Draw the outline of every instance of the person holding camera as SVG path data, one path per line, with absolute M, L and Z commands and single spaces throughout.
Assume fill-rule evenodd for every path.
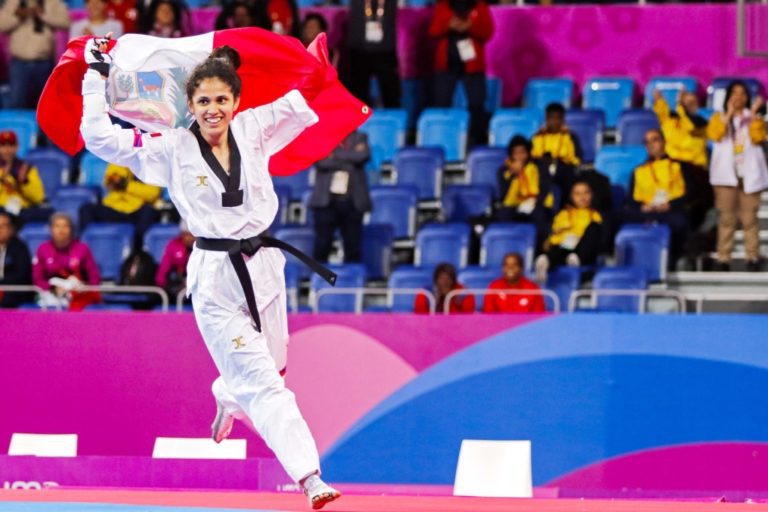
M 10 98 L 8 108 L 25 109 L 35 108 L 46 81 L 54 66 L 55 29 L 67 29 L 70 24 L 69 12 L 65 3 L 60 0 L 5 0 L 0 10 L 0 33 L 9 35 L 11 60 L 9 71 Z

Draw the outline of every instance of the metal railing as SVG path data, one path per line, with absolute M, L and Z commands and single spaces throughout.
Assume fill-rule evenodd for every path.
M 732 292 L 707 292 L 703 293 L 688 293 L 684 296 L 695 303 L 695 311 L 698 315 L 703 313 L 704 302 L 709 301 L 715 302 L 720 301 L 745 302 L 768 302 L 768 293 L 753 293 L 749 292 L 745 293 L 740 292 L 736 293 Z
M 589 297 L 592 310 L 598 307 L 597 302 L 598 296 L 619 297 L 637 297 L 639 300 L 637 313 L 643 314 L 646 313 L 646 300 L 653 297 L 660 298 L 666 298 L 674 300 L 677 304 L 678 308 L 676 312 L 680 314 L 686 313 L 686 297 L 683 293 L 673 290 L 633 290 L 611 289 L 591 289 L 587 290 L 577 290 L 572 292 L 569 298 L 568 308 L 568 312 L 573 312 L 577 311 L 578 301 L 583 297 Z
M 423 294 L 428 300 L 430 314 L 434 314 L 435 310 L 436 300 L 433 293 L 429 290 L 421 288 L 377 288 L 364 287 L 360 288 L 323 288 L 316 292 L 310 292 L 310 304 L 313 312 L 318 314 L 320 301 L 324 296 L 337 295 L 354 295 L 355 299 L 355 304 L 354 313 L 359 314 L 363 314 L 363 304 L 365 296 L 380 295 L 385 295 L 388 307 L 392 307 L 395 295 L 416 295 Z
M 483 295 L 481 296 L 492 295 L 500 296 L 509 295 L 515 295 L 538 296 L 548 298 L 552 301 L 553 307 L 552 312 L 559 313 L 561 309 L 560 299 L 553 291 L 545 289 L 534 290 L 522 290 L 510 289 L 506 290 L 482 289 L 465 289 L 451 290 L 446 296 L 444 303 L 444 313 L 448 314 L 450 311 L 450 304 L 453 298 L 462 295 Z
M 90 291 L 106 293 L 145 294 L 152 294 L 160 296 L 162 309 L 163 312 L 167 312 L 169 305 L 169 297 L 165 290 L 159 287 L 149 286 L 138 286 L 116 285 L 103 284 L 101 285 L 85 285 L 79 286 L 73 291 L 81 291 L 85 292 Z M 33 285 L 0 285 L 0 291 L 7 292 L 32 292 L 40 294 L 45 293 L 45 290 Z M 45 311 L 51 306 L 41 301 L 40 305 L 41 309 Z M 57 311 L 61 311 L 61 304 L 56 304 L 54 307 Z

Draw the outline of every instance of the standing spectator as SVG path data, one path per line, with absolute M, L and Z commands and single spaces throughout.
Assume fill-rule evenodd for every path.
M 257 26 L 255 13 L 252 5 L 240 0 L 236 0 L 225 5 L 216 19 L 215 26 L 215 30 L 220 30 L 232 28 L 241 28 L 253 26 Z
M 109 33 L 112 33 L 112 38 L 116 39 L 123 34 L 123 26 L 121 21 L 107 18 L 108 0 L 86 0 L 85 5 L 88 17 L 74 22 L 70 27 L 70 39 L 85 36 L 105 36 Z
M 195 237 L 189 231 L 186 222 L 182 221 L 180 225 L 181 232 L 179 236 L 169 241 L 165 249 L 158 268 L 155 278 L 156 284 L 167 291 L 172 301 L 186 286 L 186 267 L 194 245 Z
M 445 301 L 449 292 L 456 290 L 461 290 L 466 288 L 458 282 L 456 270 L 454 266 L 449 263 L 441 263 L 435 268 L 433 276 L 433 293 L 436 299 L 435 310 L 436 314 L 443 314 L 445 307 Z M 461 313 L 474 313 L 476 305 L 474 296 L 470 294 L 458 294 L 450 300 L 449 312 L 452 314 Z M 426 295 L 421 293 L 415 297 L 414 312 L 418 314 L 427 314 L 430 312 L 429 305 L 429 301 Z
M 503 276 L 490 284 L 488 290 L 509 290 L 517 292 L 521 290 L 529 290 L 534 293 L 489 293 L 484 297 L 483 312 L 488 313 L 533 313 L 546 311 L 542 295 L 535 292 L 540 290 L 539 286 L 523 276 L 524 260 L 518 253 L 509 253 L 504 256 L 502 268 Z
M 345 262 L 360 262 L 361 256 L 362 222 L 364 213 L 371 210 L 371 203 L 364 166 L 371 156 L 366 133 L 356 131 L 349 135 L 327 158 L 316 163 L 315 186 L 308 206 L 314 210 L 315 236 L 314 257 L 319 261 L 326 262 L 331 250 L 335 229 L 339 228 L 342 236 Z
M 0 285 L 28 285 L 32 284 L 31 267 L 31 258 L 29 250 L 24 242 L 17 237 L 13 217 L 5 212 L 0 212 Z M 31 299 L 32 293 L 8 292 L 0 291 L 0 307 L 7 308 L 15 307 L 24 302 Z
M 351 73 L 349 87 L 350 92 L 365 103 L 370 104 L 371 77 L 376 76 L 385 108 L 396 108 L 400 107 L 401 86 L 398 68 L 396 22 L 398 4 L 397 0 L 350 0 L 347 43 L 349 50 L 349 62 Z
M 254 7 L 257 26 L 281 35 L 289 35 L 301 40 L 301 19 L 299 13 L 298 6 L 295 0 L 256 0 Z
M 69 28 L 70 19 L 66 4 L 59 0 L 5 0 L 0 10 L 0 32 L 10 35 L 10 49 L 11 61 L 9 71 L 10 99 L 10 108 L 23 109 L 31 109 L 35 108 L 47 79 L 53 69 L 54 47 L 54 30 Z
M 164 38 L 178 38 L 186 35 L 183 25 L 183 19 L 186 13 L 186 8 L 174 0 L 152 0 L 142 22 L 141 33 Z
M 440 107 L 449 107 L 452 103 L 455 88 L 459 79 L 464 83 L 470 116 L 470 130 L 471 144 L 482 144 L 487 136 L 488 114 L 485 109 L 486 85 L 484 46 L 493 34 L 494 28 L 489 9 L 484 0 L 439 0 L 435 6 L 429 32 L 430 36 L 438 40 L 435 61 L 435 106 Z
M 17 153 L 19 148 L 16 133 L 9 130 L 0 132 L 0 207 L 11 214 L 19 216 L 22 222 L 36 221 L 45 222 L 53 211 L 49 208 L 40 206 L 45 197 L 44 187 L 37 168 L 18 158 Z
M 41 296 L 41 301 L 46 305 L 68 307 L 71 311 L 83 310 L 87 305 L 101 301 L 98 292 L 89 292 L 77 291 L 82 284 L 98 285 L 100 281 L 99 269 L 89 248 L 83 243 L 73 238 L 74 228 L 71 218 L 63 213 L 54 213 L 50 220 L 51 240 L 40 245 L 34 258 L 32 272 L 34 285 L 46 291 Z
M 710 170 L 710 181 L 714 188 L 716 209 L 720 212 L 717 246 L 717 269 L 723 271 L 730 270 L 730 263 L 734 242 L 734 235 L 738 218 L 743 229 L 748 271 L 760 271 L 760 265 L 758 213 L 761 193 L 768 188 L 768 168 L 761 144 L 766 136 L 765 124 L 758 112 L 765 102 L 759 96 L 752 103 L 748 87 L 742 81 L 734 81 L 727 89 L 723 109 L 725 114 L 715 113 L 711 119 L 707 128 L 708 137 L 713 141 L 712 160 Z
M 328 22 L 322 14 L 315 12 L 311 12 L 306 15 L 303 21 L 301 33 L 302 42 L 306 48 L 310 45 L 319 34 L 328 32 Z M 330 60 L 334 67 L 338 66 L 338 54 L 334 49 L 329 47 L 328 50 Z
M 123 33 L 132 33 L 136 31 L 136 25 L 138 18 L 137 0 L 109 0 L 107 6 L 107 14 L 108 18 L 118 21 L 122 24 L 123 29 Z
M 540 167 L 546 169 L 555 184 L 559 186 L 563 194 L 568 194 L 574 179 L 576 169 L 580 163 L 578 146 L 575 136 L 570 132 L 565 124 L 565 108 L 560 103 L 550 103 L 545 109 L 545 126 L 532 137 L 532 158 L 540 163 Z

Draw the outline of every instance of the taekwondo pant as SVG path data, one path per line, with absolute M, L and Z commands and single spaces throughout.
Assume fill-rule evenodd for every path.
M 285 387 L 284 381 L 279 372 L 286 366 L 288 338 L 285 281 L 278 283 L 280 291 L 275 299 L 266 304 L 258 303 L 262 327 L 261 334 L 253 327 L 243 292 L 230 262 L 226 260 L 226 265 L 214 272 L 202 272 L 200 281 L 192 293 L 196 321 L 220 375 L 212 387 L 216 397 L 229 413 L 240 419 L 249 419 L 252 426 L 274 452 L 290 477 L 296 482 L 319 470 L 319 457 L 314 439 L 298 408 L 294 394 Z

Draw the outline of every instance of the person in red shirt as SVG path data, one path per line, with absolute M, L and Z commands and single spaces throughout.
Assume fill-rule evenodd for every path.
M 457 281 L 457 275 L 455 267 L 449 263 L 443 263 L 436 266 L 433 276 L 433 292 L 436 298 L 436 313 L 440 314 L 444 313 L 445 300 L 448 293 L 454 290 L 460 290 L 466 288 Z M 475 310 L 475 301 L 474 296 L 470 294 L 464 295 L 456 295 L 451 299 L 449 309 L 450 314 L 461 313 L 473 313 Z M 426 295 L 420 294 L 416 296 L 414 307 L 414 312 L 418 314 L 427 314 L 430 312 L 429 307 L 429 301 Z
M 490 293 L 485 296 L 483 307 L 483 312 L 488 313 L 536 313 L 545 311 L 543 296 L 537 293 L 524 294 L 516 293 Z M 540 290 L 539 286 L 523 276 L 523 259 L 518 253 L 509 253 L 504 256 L 502 268 L 503 276 L 489 284 L 489 290 L 529 290 L 536 291 Z
M 173 299 L 182 290 L 186 288 L 186 267 L 194 245 L 195 237 L 189 231 L 186 222 L 182 220 L 180 224 L 180 228 L 181 232 L 179 236 L 169 241 L 165 249 L 156 273 L 155 277 L 156 285 L 166 290 Z

